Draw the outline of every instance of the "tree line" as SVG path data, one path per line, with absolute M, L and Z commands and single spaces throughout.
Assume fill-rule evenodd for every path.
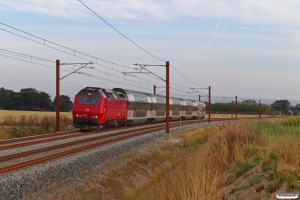
M 22 89 L 18 92 L 1 87 L 0 90 L 0 109 L 11 110 L 16 110 L 39 111 L 54 111 L 55 109 L 55 99 L 52 101 L 50 96 L 47 92 L 39 91 L 34 88 L 26 88 Z M 69 96 L 65 95 L 60 95 L 60 111 L 69 111 L 71 110 L 73 106 L 73 102 L 71 101 Z
M 33 111 L 48 110 L 55 111 L 55 97 L 53 101 L 52 101 L 49 94 L 45 92 L 36 90 L 35 88 L 26 88 L 22 89 L 18 92 L 0 87 L 0 109 L 11 110 L 24 110 Z M 261 104 L 261 110 L 262 114 L 281 114 L 283 111 L 283 114 L 289 114 L 293 111 L 293 115 L 298 115 L 300 111 L 300 103 L 295 106 L 291 106 L 291 104 L 288 100 L 284 99 L 285 100 L 278 100 L 274 101 L 271 105 L 265 104 Z M 238 113 L 247 114 L 258 114 L 258 104 L 255 100 L 249 99 L 238 103 Z M 235 112 L 235 103 L 221 103 L 215 102 L 217 103 L 211 103 L 211 113 L 223 113 L 227 114 Z M 73 106 L 73 102 L 71 101 L 69 96 L 64 95 L 60 95 L 60 111 L 70 111 Z M 205 102 L 207 110 L 208 108 L 208 102 Z
M 298 115 L 300 111 L 300 103 L 295 106 L 291 106 L 291 104 L 288 100 L 284 99 L 285 100 L 278 100 L 274 101 L 271 105 L 265 104 L 261 104 L 261 114 L 268 114 L 272 115 L 272 114 L 276 115 L 281 114 L 289 114 L 293 113 L 293 115 Z M 238 106 L 238 113 L 243 114 L 258 114 L 259 105 L 255 100 L 249 99 L 238 103 L 237 108 Z M 214 113 L 221 113 L 226 114 L 235 113 L 235 101 L 232 105 L 232 103 L 220 103 L 216 102 L 218 103 L 211 103 L 211 112 Z M 208 109 L 208 102 L 205 102 L 206 105 L 206 109 Z

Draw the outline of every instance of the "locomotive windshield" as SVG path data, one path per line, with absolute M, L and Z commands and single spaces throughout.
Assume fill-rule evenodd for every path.
M 78 103 L 83 104 L 99 104 L 99 98 L 93 98 L 87 97 L 79 96 Z

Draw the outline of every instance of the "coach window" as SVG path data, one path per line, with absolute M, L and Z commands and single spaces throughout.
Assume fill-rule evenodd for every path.
M 152 110 L 156 110 L 156 104 L 152 104 Z

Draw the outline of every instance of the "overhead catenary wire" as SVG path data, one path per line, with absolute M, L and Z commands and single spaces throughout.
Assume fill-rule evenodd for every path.
M 129 85 L 137 87 L 145 88 L 145 86 L 133 85 L 131 82 L 131 84 L 123 82 L 111 80 L 103 78 L 98 76 L 92 75 L 82 72 L 76 72 L 76 74 L 87 76 L 89 76 L 95 78 L 104 80 L 116 83 L 121 83 L 125 85 Z M 24 62 L 30 63 L 46 67 L 54 69 L 57 67 L 54 67 L 43 64 L 29 61 L 18 58 L 17 58 L 10 56 L 4 55 L 0 53 L 0 56 L 2 56 L 10 58 Z M 69 71 L 67 70 L 61 69 L 62 71 L 71 72 L 73 71 Z
M 9 33 L 17 36 L 28 40 L 48 47 L 66 54 L 91 62 L 91 60 L 89 60 L 80 56 L 62 50 L 51 46 L 45 43 L 45 42 L 43 43 L 29 38 L 12 32 L 4 29 L 0 28 L 0 30 L 2 30 Z M 26 32 L 15 28 L 11 26 L 4 24 L 0 22 L 0 24 L 2 24 L 11 28 L 19 31 L 29 35 L 47 42 L 64 48 L 69 50 L 73 52 L 73 51 L 89 57 L 96 58 L 92 56 L 86 54 L 72 49 L 58 44 L 45 39 L 39 37 Z M 108 67 L 99 63 L 93 63 L 95 64 L 106 68 L 117 72 L 122 73 L 121 71 Z M 125 68 L 136 69 L 136 68 L 129 67 L 124 65 L 122 65 L 107 61 L 104 61 L 115 65 L 122 66 Z M 138 78 L 136 78 L 144 81 L 146 80 Z M 97 59 L 103 61 L 103 59 L 99 59 L 99 58 Z M 148 80 L 148 82 L 152 82 L 151 81 Z M 154 83 L 154 82 L 151 83 L 155 84 Z
M 41 40 L 44 42 L 40 42 L 29 38 L 7 30 L 0 28 L 0 30 L 4 31 L 17 36 L 28 40 L 47 47 L 72 56 L 91 62 L 91 60 L 89 60 L 80 56 L 76 55 L 75 52 L 79 54 L 81 54 L 97 60 L 102 61 L 109 63 L 113 65 L 121 66 L 125 68 L 134 69 L 136 70 L 136 68 L 129 67 L 124 65 L 122 65 L 112 62 L 104 60 L 100 58 L 95 57 L 70 48 L 56 43 L 42 38 L 40 37 L 24 31 L 0 22 L 0 24 L 1 24 L 8 27 L 18 31 L 36 38 Z M 71 51 L 73 53 L 67 52 L 62 50 L 46 44 L 46 42 L 66 49 Z M 96 62 L 95 64 L 106 68 L 120 73 L 124 73 L 120 71 L 113 68 L 111 68 Z M 188 90 L 188 87 L 186 87 L 170 83 L 170 85 L 172 85 L 183 88 L 187 88 Z M 147 82 L 151 82 L 151 83 L 155 84 L 157 83 L 147 80 L 146 79 Z M 138 78 L 137 79 L 145 81 L 146 80 Z M 149 77 L 153 78 L 155 77 L 153 77 L 149 75 Z
M 40 42 L 26 37 L 12 32 L 4 29 L 0 28 L 0 30 L 2 30 L 15 35 L 31 41 L 48 47 L 53 49 L 81 59 L 91 62 L 92 61 L 74 54 L 76 53 L 95 59 L 96 59 L 96 63 L 95 64 L 108 68 L 108 69 L 116 71 L 122 73 L 121 71 L 116 70 L 112 67 L 112 68 L 97 63 L 97 60 L 105 62 L 109 63 L 113 65 L 121 66 L 125 68 L 136 69 L 136 68 L 129 67 L 124 65 L 121 65 L 117 63 L 112 62 L 86 54 L 81 52 L 67 47 L 50 41 L 37 36 L 21 30 L 0 22 L 0 24 L 21 32 L 23 33 L 39 39 L 43 41 L 44 42 Z M 71 53 L 70 53 L 54 47 L 47 44 L 45 43 L 48 43 L 59 46 L 59 47 L 67 49 L 73 52 Z M 171 65 L 174 69 L 184 77 L 195 84 L 199 86 L 199 85 L 190 80 L 177 70 L 175 67 Z M 170 85 L 172 85 L 183 88 L 190 88 L 188 87 L 176 85 L 171 83 Z M 144 81 L 145 81 L 145 80 L 143 79 L 139 79 Z M 151 82 L 148 80 L 146 80 L 147 82 Z M 135 81 L 130 80 L 133 82 Z M 137 83 L 141 84 L 140 82 Z
M 146 87 L 145 86 L 137 85 L 133 85 L 132 82 L 136 82 L 135 81 L 129 80 L 132 83 L 127 83 L 119 81 L 115 81 L 107 78 L 106 79 L 98 76 L 92 75 L 82 72 L 76 72 L 77 74 L 91 77 L 104 80 L 111 82 L 118 83 L 122 83 L 124 85 L 129 85 L 131 86 L 144 88 Z M 30 63 L 46 67 L 54 69 L 57 67 L 54 67 L 47 65 L 35 62 L 22 59 L 10 56 L 4 55 L 0 53 L 0 56 L 2 56 L 17 60 L 24 62 Z M 53 62 L 55 62 L 56 61 L 47 60 L 49 59 L 39 58 L 37 57 L 24 54 L 19 54 L 21 53 L 13 52 L 17 55 L 15 56 L 21 56 L 32 57 L 37 58 L 41 60 L 45 60 Z M 67 70 L 61 69 L 62 71 L 71 72 L 73 72 Z M 72 68 L 68 67 L 66 67 L 70 69 Z M 150 87 L 149 86 L 145 88 L 148 88 Z M 137 82 L 137 83 L 141 84 L 138 82 Z M 106 74 L 108 75 L 107 72 Z
M 81 1 L 79 0 L 77 0 L 89 10 L 93 13 L 99 18 L 112 28 L 125 38 L 139 48 L 150 55 L 163 62 L 166 62 L 161 59 L 152 54 L 148 51 L 143 48 L 134 42 L 122 33 L 109 23 L 100 16 L 89 7 Z
M 93 13 L 104 22 L 113 29 L 129 41 L 136 46 L 148 54 L 160 61 L 165 62 L 164 60 L 158 57 L 146 50 L 136 43 L 126 36 L 121 32 L 118 30 L 104 19 L 89 7 L 80 0 L 77 0 L 89 10 Z M 198 84 L 193 81 L 192 81 L 180 72 L 172 65 L 171 65 L 176 71 L 186 79 L 196 85 L 201 86 Z
M 60 47 L 62 48 L 67 49 L 73 52 L 74 53 L 78 53 L 83 55 L 94 59 L 97 60 L 112 64 L 123 67 L 130 68 L 130 69 L 134 69 L 134 68 L 123 65 L 116 63 L 105 60 L 104 59 L 89 55 L 84 53 L 70 48 L 59 44 L 45 39 L 40 37 L 24 31 L 11 26 L 1 22 L 0 23 L 1 24 L 10 28 L 18 31 L 31 36 L 39 39 L 43 41 L 43 43 L 37 42 L 38 43 L 46 46 L 46 42 Z M 1 28 L 0 28 L 1 30 L 9 32 L 16 35 L 18 34 L 16 34 Z M 25 37 L 23 36 L 17 35 L 20 36 L 21 37 Z M 52 46 L 47 45 L 50 47 Z M 74 54 L 70 54 L 73 55 L 74 57 Z M 29 40 L 31 40 L 30 38 Z M 35 40 L 34 42 L 36 42 Z
M 0 49 L 0 51 L 3 51 L 1 52 L 6 54 L 18 56 L 26 58 L 34 59 L 42 61 L 55 63 L 55 61 L 47 59 L 41 58 L 34 56 L 32 56 L 16 52 L 3 49 Z
M 98 79 L 105 80 L 111 82 L 117 83 L 121 83 L 125 85 L 128 85 L 136 87 L 144 88 L 145 86 L 138 85 L 134 85 L 131 83 L 134 81 L 130 80 L 128 80 L 132 82 L 130 83 L 127 83 L 119 81 L 112 80 L 110 79 L 97 76 L 89 74 L 82 72 L 77 72 L 77 74 L 92 77 Z M 47 65 L 26 60 L 10 56 L 4 55 L 0 53 L 0 56 L 2 56 L 14 59 L 21 61 L 38 65 L 54 69 L 56 68 L 48 65 Z M 191 95 L 191 93 L 174 88 L 171 87 L 170 89 L 171 89 L 183 92 L 184 93 L 188 93 L 189 95 L 184 94 L 180 94 L 172 92 L 169 92 L 174 95 L 189 97 L 192 98 L 196 98 L 196 96 L 195 95 Z M 212 96 L 211 98 L 215 99 L 224 98 L 223 96 Z M 35 57 L 36 56 L 31 56 L 42 60 L 47 60 L 53 62 L 55 62 L 47 59 Z M 73 72 L 72 71 L 61 69 L 62 71 L 71 72 Z M 24 54 L 20 56 L 25 56 L 30 57 L 30 55 L 29 55 Z M 152 88 L 147 85 L 149 87 L 146 87 L 147 89 Z M 68 67 L 66 68 L 68 68 L 72 70 L 72 68 Z M 19 53 L 13 52 L 17 54 Z M 206 97 L 209 95 L 205 95 Z M 246 99 L 248 98 L 243 98 Z
M 126 80 L 134 82 L 140 84 L 146 85 L 150 87 L 152 87 L 152 85 L 144 83 L 143 83 L 136 81 L 135 81 L 128 79 L 118 76 L 105 72 L 101 71 L 102 70 L 93 69 L 93 70 L 104 73 L 109 75 L 120 79 L 120 78 Z
M 7 52 L 11 55 L 24 57 L 30 59 L 28 58 L 35 59 L 50 62 L 55 63 L 55 61 L 43 58 L 38 57 L 25 54 L 22 54 L 17 52 L 1 49 L 0 50 L 0 51 L 4 51 L 4 53 L 8 53 Z M 51 66 L 50 66 L 39 63 L 32 62 L 32 59 L 31 61 L 25 60 L 18 58 L 1 54 L 0 55 L 3 56 L 11 58 L 22 61 L 30 63 L 32 63 L 47 67 L 52 68 L 56 68 Z M 116 77 L 120 79 L 121 78 L 128 81 L 132 81 L 131 82 L 130 86 L 131 84 L 132 86 L 132 82 L 138 83 L 139 85 L 141 84 L 149 86 L 146 88 L 148 88 L 153 85 L 145 84 L 140 82 L 129 80 L 131 79 L 126 79 L 122 77 L 116 76 L 102 71 L 95 69 L 95 70 L 106 74 L 111 76 Z M 88 76 L 92 76 L 92 75 L 82 72 L 76 72 L 79 74 Z M 172 89 L 183 92 L 188 93 L 190 92 L 183 91 L 179 89 L 170 87 L 172 88 L 169 89 Z M 72 68 L 66 66 L 64 67 L 71 69 L 72 71 Z M 64 70 L 62 69 L 63 71 L 72 72 L 70 71 Z
M 6 57 L 21 61 L 30 63 L 37 64 L 42 66 L 52 68 L 56 68 L 54 67 L 53 67 L 39 63 L 34 62 L 25 60 L 18 58 L 16 58 L 14 57 L 1 54 L 0 55 L 1 56 Z
M 50 62 L 55 63 L 55 61 L 47 59 L 29 55 L 7 50 L 1 49 L 0 50 L 0 51 L 4 51 L 4 53 L 16 56 L 19 56 L 24 57 L 29 59 L 30 57 L 31 61 L 21 59 L 5 55 L 1 54 L 0 55 L 11 58 L 19 60 L 26 62 L 32 63 L 44 66 L 51 68 L 56 68 L 54 67 L 53 67 L 39 63 L 32 62 L 32 59 L 36 59 L 38 60 Z M 121 78 L 128 81 L 132 81 L 130 85 L 132 85 L 132 82 L 138 83 L 139 85 L 142 84 L 149 86 L 146 88 L 148 88 L 152 85 L 142 83 L 135 81 L 129 80 L 131 79 L 126 79 L 122 77 L 116 76 L 102 71 L 95 69 L 95 70 L 120 79 Z M 196 92 L 189 92 L 181 90 L 176 88 L 170 87 L 170 89 L 176 90 L 184 93 L 193 94 L 199 94 Z M 89 76 L 93 76 L 83 72 L 78 72 L 78 74 Z M 170 93 L 182 96 L 187 96 L 194 97 L 191 95 L 185 95 L 176 93 Z M 225 98 L 227 97 L 217 96 L 215 97 L 218 98 Z M 207 96 L 209 96 L 205 94 L 203 94 L 201 95 Z M 72 68 L 68 67 L 66 68 L 68 68 L 72 70 Z M 68 70 L 64 70 L 62 71 L 66 71 Z M 214 98 L 214 97 L 215 96 L 211 97 Z M 228 96 L 227 98 L 229 98 Z M 232 98 L 234 98 L 233 96 Z

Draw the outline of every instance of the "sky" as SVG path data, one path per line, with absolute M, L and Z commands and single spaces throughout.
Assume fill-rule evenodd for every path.
M 171 96 L 198 100 L 199 93 L 202 101 L 207 101 L 208 85 L 212 88 L 211 93 L 213 102 L 231 102 L 236 95 L 239 101 L 250 99 L 260 100 L 264 103 L 271 103 L 275 100 L 288 99 L 293 104 L 300 103 L 299 69 L 300 53 L 300 2 L 295 0 L 187 0 L 183 1 L 175 0 L 156 1 L 152 0 L 67 0 L 20 0 L 10 1 L 0 0 L 0 86 L 17 92 L 21 89 L 31 87 L 48 93 L 53 100 L 55 93 L 55 59 L 68 65 L 61 65 L 60 77 L 66 76 L 84 65 L 69 65 L 73 63 L 92 63 L 61 80 L 61 94 L 68 95 L 72 100 L 80 89 L 89 86 L 105 88 L 113 88 L 117 87 L 153 93 L 153 85 L 157 85 L 157 93 L 165 94 L 165 81 L 166 71 L 164 66 L 168 60 L 171 65 L 170 70 Z M 148 64 L 147 68 L 152 74 L 139 70 L 135 63 Z M 82 3 L 88 6 L 92 11 L 85 7 Z

